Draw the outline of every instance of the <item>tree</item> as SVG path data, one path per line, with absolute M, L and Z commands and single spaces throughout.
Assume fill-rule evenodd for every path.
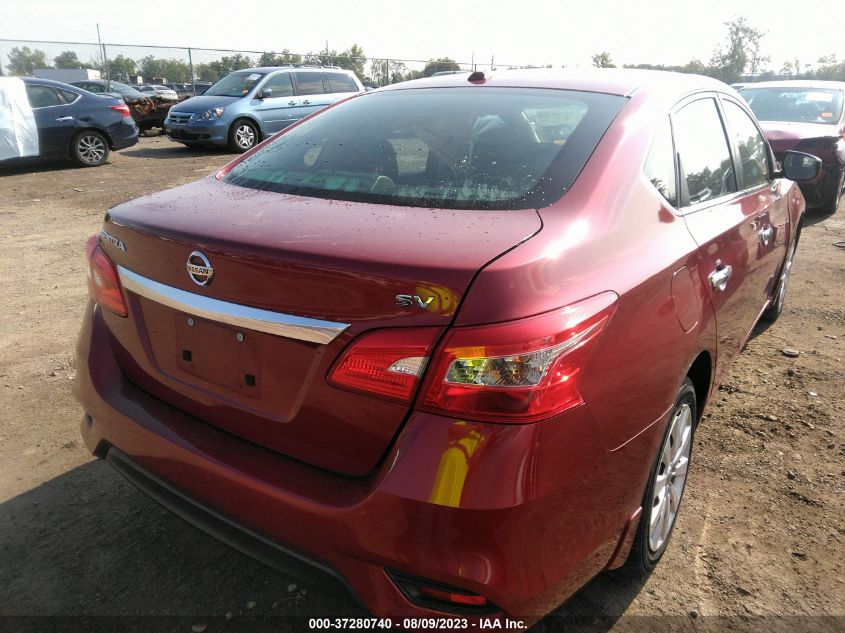
M 342 68 L 353 71 L 362 82 L 365 77 L 365 72 L 364 68 L 367 60 L 363 49 L 358 44 L 353 44 L 350 48 L 334 56 L 334 63 L 328 65 L 336 65 Z
M 122 55 L 118 55 L 113 59 L 109 59 L 109 73 L 111 78 L 129 83 L 133 83 L 133 78 L 139 75 L 137 65 L 135 61 Z
M 291 54 L 289 49 L 283 49 L 281 54 L 277 54 L 273 51 L 264 53 L 259 57 L 258 66 L 280 66 L 302 64 L 302 56 L 297 54 Z
M 252 67 L 252 63 L 249 57 L 242 54 L 237 54 L 230 56 L 225 56 L 215 61 L 199 64 L 195 66 L 195 74 L 197 80 L 217 82 L 216 81 L 234 71 Z
M 79 60 L 75 51 L 67 50 L 54 57 L 53 61 L 56 68 L 70 69 L 75 68 L 88 68 L 90 65 Z
M 459 65 L 452 59 L 448 57 L 439 57 L 441 58 L 431 59 L 426 64 L 422 71 L 421 76 L 426 77 L 433 75 L 435 72 L 450 71 L 460 71 L 461 69 Z
M 594 67 L 599 68 L 615 68 L 616 66 L 612 62 L 611 55 L 607 52 L 601 52 L 592 55 L 592 63 Z
M 139 65 L 140 74 L 148 81 L 155 77 L 175 82 L 190 82 L 190 68 L 187 62 L 179 59 L 171 58 L 156 58 L 153 56 L 147 56 L 140 60 Z
M 8 55 L 9 62 L 7 66 L 10 74 L 15 75 L 31 75 L 34 68 L 43 68 L 48 67 L 46 59 L 46 54 L 40 50 L 32 50 L 26 46 L 21 47 L 13 47 Z
M 711 58 L 711 66 L 718 71 L 720 78 L 727 83 L 733 83 L 741 79 L 747 68 L 753 73 L 758 72 L 763 64 L 769 61 L 769 57 L 760 57 L 760 40 L 765 36 L 765 32 L 757 30 L 750 25 L 745 17 L 738 17 L 731 22 L 724 23 L 728 28 L 726 47 L 718 47 Z

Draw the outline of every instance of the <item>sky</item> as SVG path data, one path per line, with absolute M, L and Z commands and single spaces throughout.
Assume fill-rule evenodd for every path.
M 727 34 L 724 22 L 745 15 L 753 26 L 767 33 L 762 41 L 762 54 L 772 56 L 771 70 L 779 71 L 784 61 L 799 58 L 803 64 L 814 63 L 821 56 L 837 53 L 840 60 L 845 59 L 845 39 L 841 34 L 841 17 L 830 12 L 842 0 L 705 0 L 582 0 L 578 2 L 522 0 L 473 2 L 434 0 L 413 3 L 400 0 L 322 0 L 315 2 L 252 0 L 245 2 L 175 0 L 2 0 L 0 7 L 0 38 L 97 42 L 96 22 L 106 42 L 277 51 L 286 48 L 301 54 L 329 47 L 339 51 L 358 43 L 368 56 L 424 60 L 445 55 L 461 62 L 477 62 L 520 65 L 589 66 L 591 54 L 606 50 L 617 65 L 627 63 L 682 64 L 694 57 L 706 62 Z

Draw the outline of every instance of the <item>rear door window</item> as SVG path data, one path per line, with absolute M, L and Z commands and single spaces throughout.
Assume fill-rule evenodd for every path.
M 330 72 L 323 72 L 323 79 L 329 93 L 358 92 L 358 87 L 352 77 L 344 73 Z
M 60 99 L 58 92 L 54 88 L 47 86 L 31 84 L 27 84 L 26 89 L 28 100 L 32 108 L 38 108 L 59 105 L 63 103 Z
M 553 203 L 570 187 L 626 99 L 622 96 L 561 90 L 510 88 L 434 88 L 387 91 L 359 96 L 326 111 L 290 130 L 231 168 L 225 180 L 237 186 L 316 197 L 401 205 L 477 209 L 537 208 Z
M 673 117 L 674 136 L 679 155 L 682 178 L 682 186 L 685 190 L 682 200 L 683 207 L 713 200 L 737 191 L 737 186 L 728 142 L 715 99 L 705 98 L 693 102 L 680 109 Z
M 306 95 L 323 94 L 324 90 L 322 77 L 320 72 L 298 72 L 295 76 L 299 95 Z
M 739 105 L 727 100 L 722 100 L 727 122 L 741 162 L 740 176 L 743 188 L 748 189 L 767 183 L 770 179 L 768 144 L 751 118 Z

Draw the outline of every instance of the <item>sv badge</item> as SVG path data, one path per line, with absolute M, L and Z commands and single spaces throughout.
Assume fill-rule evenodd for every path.
M 435 297 L 433 296 L 428 296 L 425 300 L 421 297 L 417 295 L 410 295 L 400 294 L 395 297 L 396 301 L 396 305 L 404 307 L 411 307 L 415 305 L 422 309 L 427 309 L 430 304 L 434 301 Z

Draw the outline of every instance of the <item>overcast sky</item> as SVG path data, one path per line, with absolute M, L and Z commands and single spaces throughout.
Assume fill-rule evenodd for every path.
M 95 23 L 99 22 L 104 41 L 234 49 L 316 51 L 328 46 L 339 51 L 358 42 L 368 55 L 412 59 L 448 56 L 463 62 L 488 62 L 494 54 L 497 64 L 589 65 L 592 52 L 609 51 L 615 63 L 649 63 L 682 64 L 694 57 L 708 62 L 715 47 L 726 38 L 724 22 L 742 14 L 755 26 L 768 33 L 763 40 L 763 53 L 772 56 L 771 68 L 778 71 L 785 60 L 799 57 L 802 63 L 815 62 L 819 56 L 835 53 L 845 59 L 845 39 L 842 35 L 843 0 L 701 0 L 581 0 L 575 3 L 558 0 L 488 0 L 484 2 L 433 0 L 412 3 L 393 0 L 250 1 L 246 2 L 168 0 L 1 0 L 0 7 L 0 38 L 96 41 Z

